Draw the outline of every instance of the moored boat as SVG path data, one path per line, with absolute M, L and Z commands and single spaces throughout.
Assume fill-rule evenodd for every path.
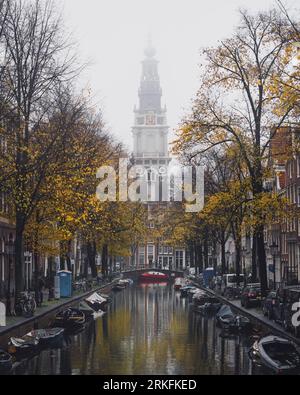
M 93 294 L 85 300 L 85 301 L 89 307 L 90 307 L 95 311 L 97 312 L 101 310 L 103 311 L 106 309 L 108 302 L 105 298 L 101 296 L 97 293 L 95 293 Z
M 190 291 L 195 291 L 198 289 L 194 286 L 192 285 L 189 285 L 182 287 L 180 291 L 181 292 L 181 296 L 183 297 L 187 297 Z
M 126 287 L 127 286 L 123 283 L 118 282 L 116 283 L 112 286 L 112 291 L 116 292 L 123 291 Z
M 121 279 L 123 280 L 119 280 L 119 284 L 123 285 L 122 284 L 126 286 L 126 287 L 131 285 L 133 284 L 133 280 L 129 279 Z
M 106 299 L 108 303 L 111 303 L 112 302 L 112 298 L 108 295 L 103 293 L 99 293 L 98 291 L 98 293 L 102 298 Z
M 223 305 L 219 310 L 217 314 L 216 315 L 216 321 L 218 326 L 225 330 L 233 332 L 241 332 L 250 330 L 252 327 L 250 320 L 246 317 L 239 315 L 234 314 L 230 307 L 227 305 Z
M 151 272 L 148 272 L 141 274 L 140 279 L 144 281 L 164 281 L 168 280 L 168 275 L 163 273 L 154 271 L 149 271 Z
M 10 354 L 29 354 L 34 353 L 38 350 L 39 346 L 39 339 L 36 337 L 26 335 L 20 338 L 12 337 L 11 336 L 8 346 L 8 350 Z
M 189 284 L 189 281 L 187 279 L 183 278 L 176 278 L 175 281 L 174 285 L 174 289 L 177 291 L 181 290 L 181 288 Z
M 39 341 L 39 345 L 43 347 L 44 346 L 48 346 L 50 347 L 55 345 L 59 343 L 63 340 L 64 336 L 64 328 L 49 328 L 51 329 L 46 329 L 34 330 L 27 334 L 26 336 L 38 339 Z
M 198 292 L 193 295 L 193 302 L 197 307 L 197 305 L 202 306 L 206 304 L 217 305 L 221 308 L 221 304 L 219 300 L 215 297 L 210 295 L 203 291 L 202 292 Z
M 250 350 L 249 355 L 252 360 L 255 364 L 263 366 L 271 370 L 276 374 L 295 373 L 300 371 L 300 354 L 295 345 L 290 341 L 286 339 L 271 335 L 262 338 L 254 343 Z
M 3 374 L 8 373 L 11 371 L 13 364 L 12 360 L 12 356 L 8 353 L 0 349 L 0 374 Z
M 79 310 L 84 313 L 86 321 L 90 320 L 94 318 L 95 310 L 88 305 L 85 301 L 81 301 L 79 305 Z
M 53 326 L 54 327 L 64 328 L 71 331 L 80 329 L 84 325 L 86 321 L 84 313 L 78 309 L 70 308 L 67 309 L 60 312 L 56 315 L 55 320 Z

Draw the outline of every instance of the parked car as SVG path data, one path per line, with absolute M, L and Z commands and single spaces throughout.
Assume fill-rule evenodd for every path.
M 243 290 L 241 294 L 241 303 L 242 307 L 249 308 L 252 306 L 256 306 L 261 304 L 262 299 L 261 292 L 261 285 L 259 284 L 248 284 Z
M 225 287 L 237 287 L 238 279 L 237 275 L 235 274 L 227 274 L 223 275 L 223 283 Z M 239 276 L 239 282 L 240 286 L 243 286 L 244 284 L 244 276 L 245 275 L 241 274 Z
M 293 305 L 300 302 L 300 286 L 290 286 L 270 293 L 265 300 L 263 304 L 263 308 L 264 314 L 268 316 L 271 319 L 283 326 L 285 330 L 292 332 L 296 337 L 300 337 L 300 327 L 295 327 L 292 322 L 292 318 L 295 313 L 293 310 Z

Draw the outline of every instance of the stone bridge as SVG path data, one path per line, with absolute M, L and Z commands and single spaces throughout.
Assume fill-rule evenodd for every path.
M 169 278 L 169 280 L 174 279 L 178 277 L 184 277 L 184 271 L 175 270 L 159 269 L 155 268 L 151 269 L 152 268 L 148 268 L 144 269 L 139 269 L 127 271 L 123 272 L 124 278 L 129 278 L 133 280 L 138 280 L 141 274 L 149 272 L 154 271 L 162 273 L 167 274 Z

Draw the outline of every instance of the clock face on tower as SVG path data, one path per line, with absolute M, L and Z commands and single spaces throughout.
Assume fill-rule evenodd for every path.
M 155 125 L 155 120 L 156 122 L 155 115 L 153 114 L 148 114 L 146 117 L 146 125 L 151 126 L 151 125 Z

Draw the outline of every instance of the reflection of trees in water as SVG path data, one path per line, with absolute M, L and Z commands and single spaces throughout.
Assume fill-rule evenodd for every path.
M 29 366 L 28 371 L 33 372 L 46 371 L 50 374 L 55 374 L 59 372 L 65 374 L 153 374 L 238 374 L 248 372 L 250 366 L 243 342 L 243 338 L 230 340 L 220 338 L 220 331 L 215 326 L 215 319 L 195 314 L 189 306 L 187 299 L 183 299 L 169 286 L 149 285 L 133 287 L 115 295 L 107 315 L 87 325 L 86 330 L 81 334 L 72 338 L 72 342 L 68 347 L 60 351 L 55 351 L 55 357 L 45 353 L 39 361 Z
M 60 357 L 61 374 L 64 375 L 71 375 L 72 373 L 72 362 L 70 362 L 75 360 L 71 360 L 71 348 L 64 348 L 61 353 Z
M 240 375 L 240 362 L 241 364 L 240 355 L 240 336 L 238 336 L 238 338 L 235 344 L 235 375 Z

